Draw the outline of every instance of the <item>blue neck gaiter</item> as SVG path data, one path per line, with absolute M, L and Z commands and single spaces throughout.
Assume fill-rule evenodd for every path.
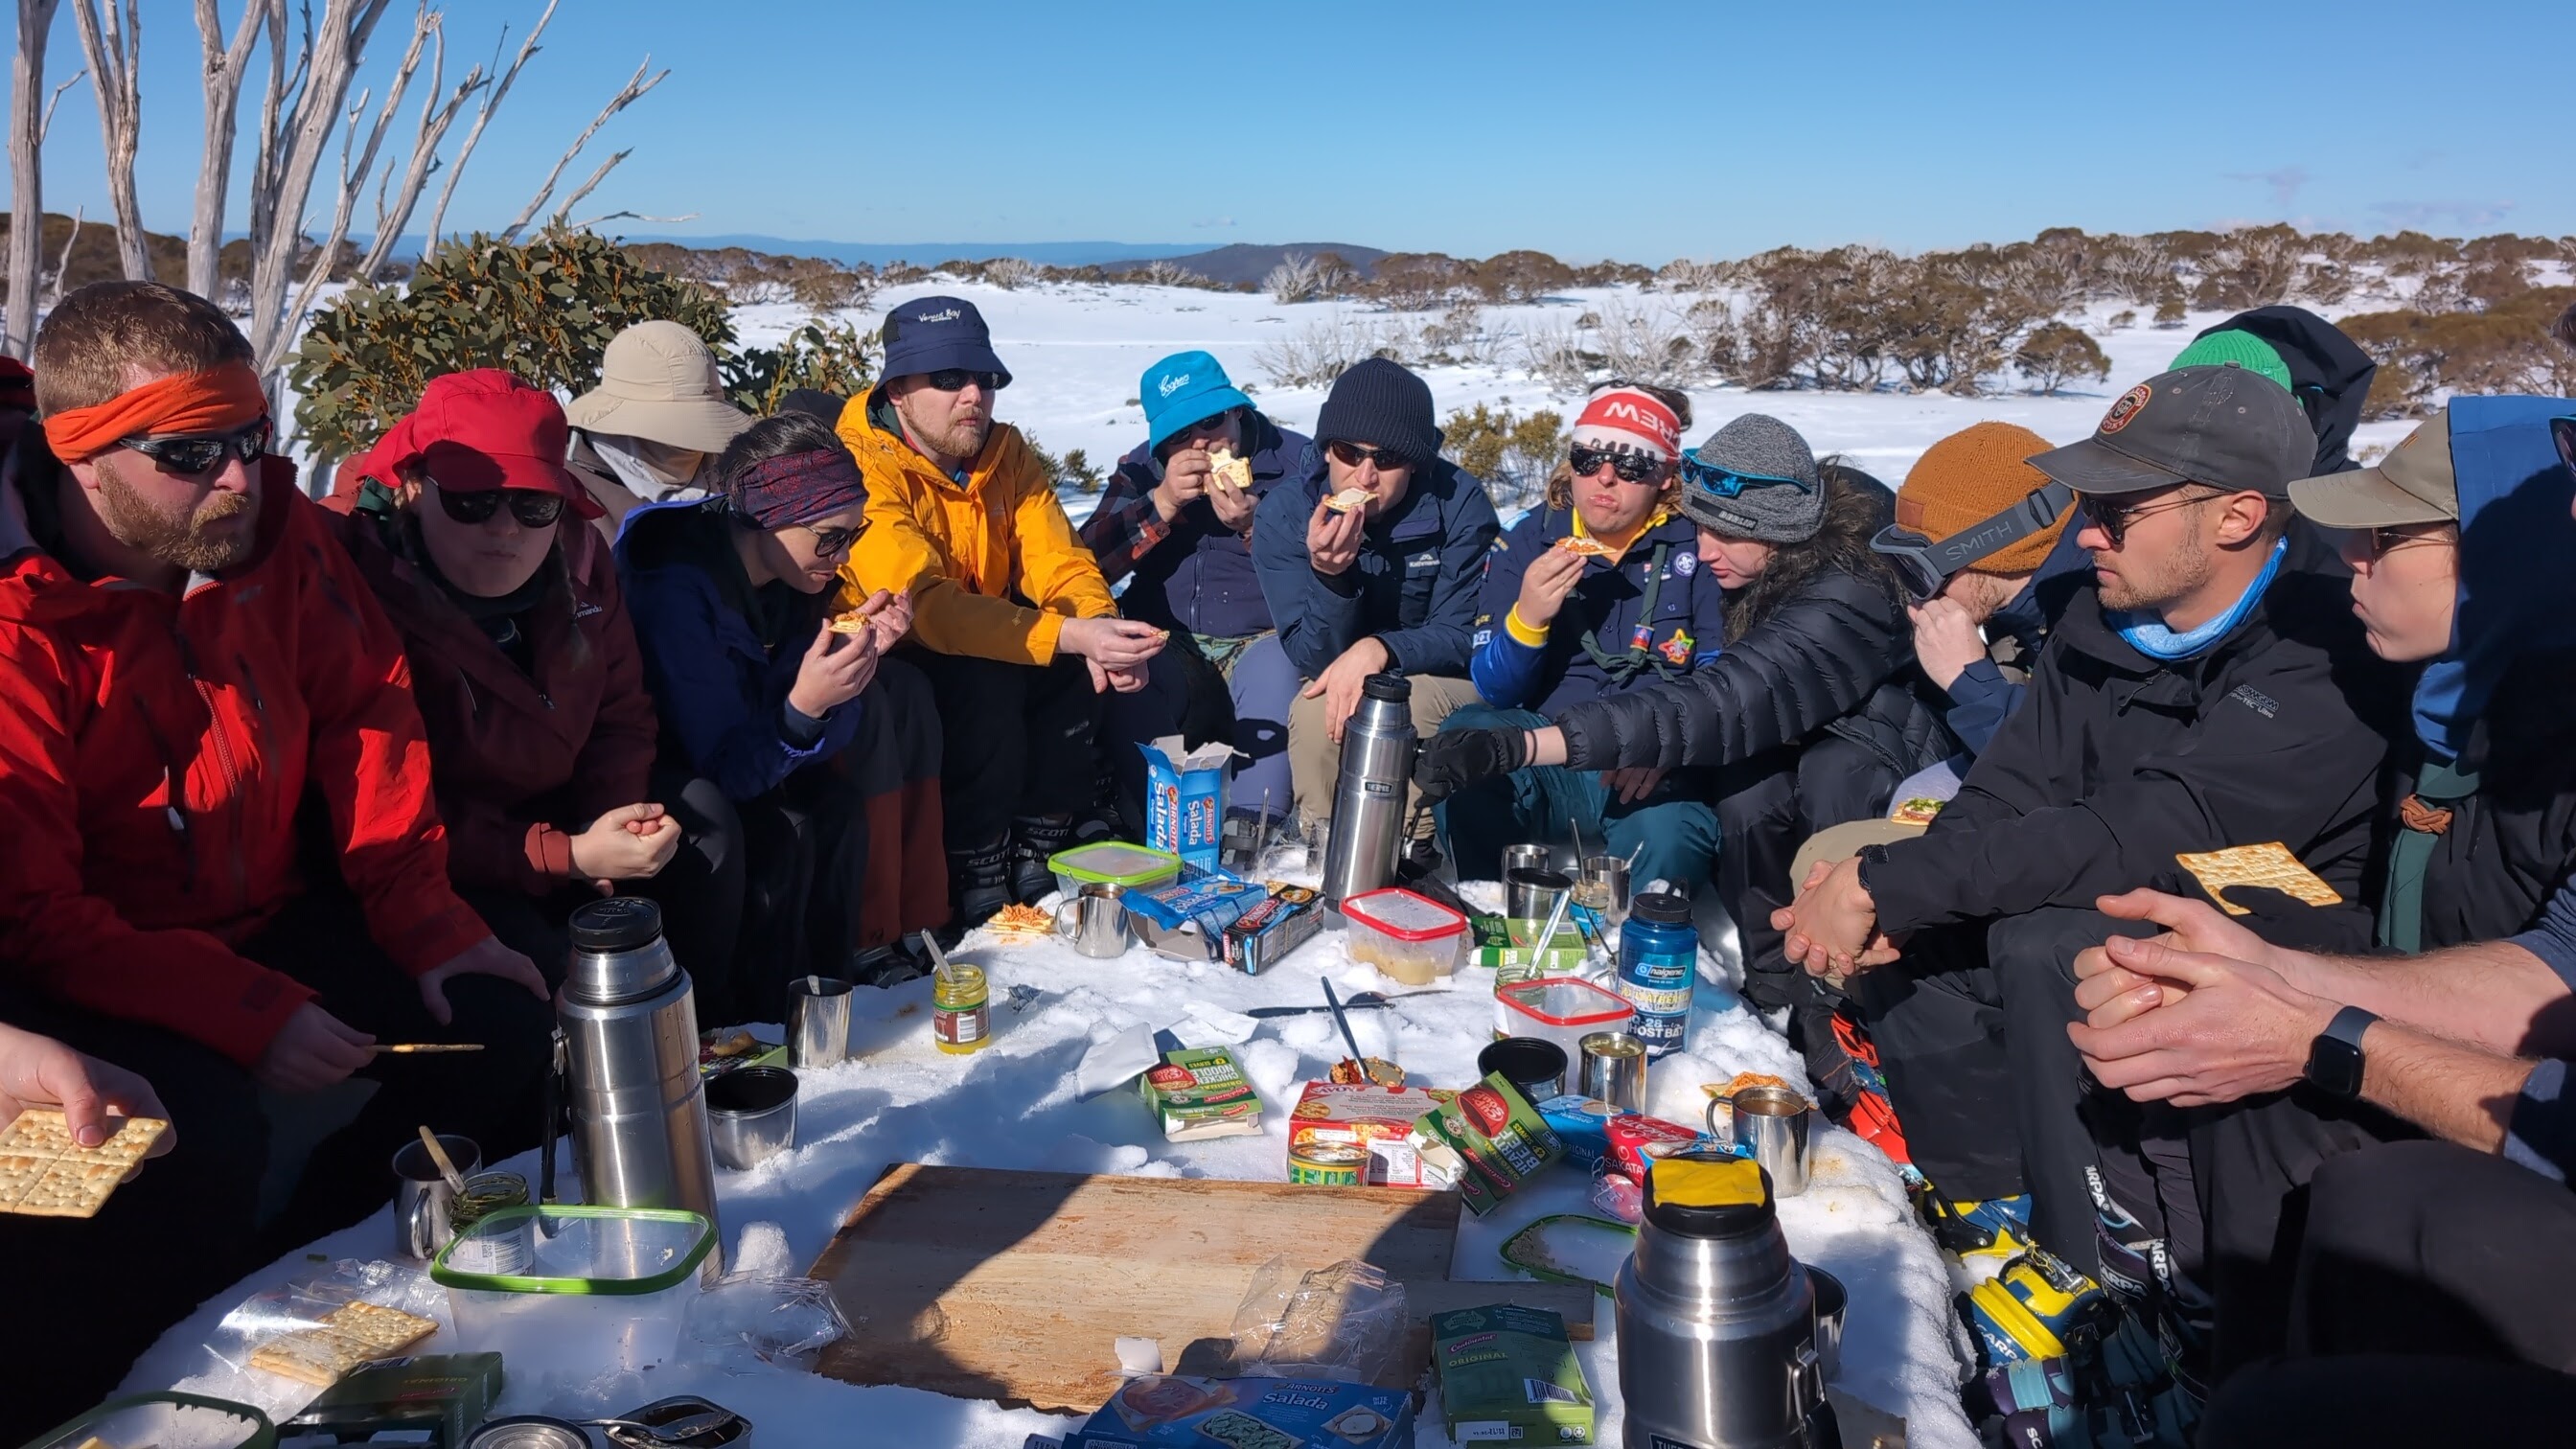
M 2206 651 L 2238 626 L 2263 596 L 2277 572 L 2287 547 L 2286 537 L 2276 543 L 2264 567 L 2230 609 L 2194 629 L 2179 634 L 2154 617 L 2113 611 L 2106 614 L 2118 634 L 2141 653 L 2162 661 L 2180 661 Z

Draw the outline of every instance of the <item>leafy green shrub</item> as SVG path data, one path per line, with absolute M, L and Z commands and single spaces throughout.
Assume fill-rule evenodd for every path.
M 360 452 L 413 408 L 430 378 L 484 366 L 507 369 L 535 386 L 578 394 L 596 383 L 606 344 L 622 328 L 645 320 L 676 320 L 708 341 L 736 403 L 763 412 L 791 387 L 812 386 L 846 394 L 864 387 L 870 375 L 870 340 L 845 324 L 810 323 L 777 347 L 737 354 L 725 302 L 706 287 L 645 265 L 625 247 L 587 232 L 553 228 L 515 246 L 482 235 L 440 248 L 403 286 L 356 286 L 316 313 L 291 365 L 298 428 L 314 456 L 329 462 Z
M 1543 409 L 1518 417 L 1507 405 L 1498 411 L 1480 403 L 1471 410 L 1454 410 L 1443 422 L 1444 448 L 1460 467 L 1485 481 L 1498 506 L 1509 507 L 1535 500 L 1559 458 L 1564 421 L 1558 412 Z
M 2083 378 L 2101 382 L 2109 377 L 2111 363 L 2093 338 L 2081 329 L 2059 322 L 2049 322 L 2033 330 L 2015 351 L 2013 361 L 2034 392 L 2053 395 L 2068 380 Z
M 1037 458 L 1046 476 L 1059 488 L 1069 484 L 1083 494 L 1097 493 L 1106 484 L 1105 471 L 1090 461 L 1085 449 L 1073 449 L 1058 458 L 1024 427 L 1021 431 L 1022 440 Z

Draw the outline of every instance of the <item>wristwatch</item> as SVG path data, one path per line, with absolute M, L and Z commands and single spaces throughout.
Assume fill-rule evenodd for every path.
M 2324 1031 L 2313 1039 L 2304 1075 L 2307 1082 L 2344 1100 L 2357 1099 L 2362 1087 L 2365 1057 L 2361 1043 L 2365 1030 L 2378 1016 L 2356 1005 L 2341 1008 Z

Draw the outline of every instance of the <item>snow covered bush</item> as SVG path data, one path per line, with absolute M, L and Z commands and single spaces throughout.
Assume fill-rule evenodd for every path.
M 1305 253 L 1292 250 L 1284 254 L 1281 260 L 1264 276 L 1263 289 L 1276 304 L 1287 305 L 1314 300 L 1321 294 L 1319 270 L 1315 258 Z

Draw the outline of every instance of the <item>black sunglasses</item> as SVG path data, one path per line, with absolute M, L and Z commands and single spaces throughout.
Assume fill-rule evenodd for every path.
M 246 463 L 256 462 L 266 454 L 271 436 L 271 420 L 264 417 L 242 429 L 225 435 L 174 437 L 137 437 L 118 440 L 117 446 L 141 453 L 169 472 L 187 475 L 203 475 L 234 456 Z
M 2363 538 L 2368 551 L 2367 558 L 2374 562 L 2396 549 L 2417 544 L 2432 543 L 2457 544 L 2456 524 L 2444 523 L 2377 526 L 2351 531 Z
M 2124 546 L 2126 529 L 2137 519 L 2154 514 L 2209 501 L 2225 495 L 2205 493 L 2153 503 L 2121 503 L 2096 495 L 2081 495 L 2079 503 L 2088 520 L 2103 532 L 2111 549 L 2116 550 Z
M 810 525 L 795 525 L 810 534 L 814 541 L 814 554 L 819 559 L 828 559 L 846 554 L 864 530 L 864 525 L 857 527 L 835 527 L 817 528 Z
M 991 371 L 952 368 L 934 371 L 925 375 L 927 384 L 931 389 L 945 393 L 954 393 L 962 390 L 971 382 L 978 384 L 988 393 L 998 391 L 1004 384 L 1004 375 Z
M 1663 475 L 1666 465 L 1662 460 L 1640 452 L 1575 446 L 1570 449 L 1570 467 L 1577 477 L 1591 477 L 1607 462 L 1621 481 L 1636 483 L 1657 480 Z
M 480 525 L 494 518 L 506 501 L 513 518 L 526 529 L 548 528 L 559 521 L 567 500 L 562 495 L 543 491 L 510 488 L 460 491 L 437 485 L 432 479 L 433 489 L 446 516 L 461 524 Z
M 1333 458 L 1347 467 L 1357 467 L 1364 463 L 1373 463 L 1382 471 L 1393 471 L 1410 466 L 1410 460 L 1393 449 L 1381 447 L 1371 448 L 1339 440 L 1328 443 L 1328 451 Z

